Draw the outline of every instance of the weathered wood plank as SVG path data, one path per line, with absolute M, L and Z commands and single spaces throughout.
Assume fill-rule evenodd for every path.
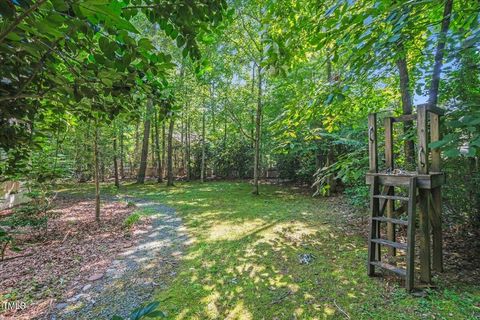
M 434 271 L 443 272 L 443 256 L 442 221 L 442 204 L 441 187 L 432 188 L 431 195 L 431 210 L 432 238 L 432 267 Z M 430 113 L 430 138 L 431 142 L 439 141 L 441 139 L 440 124 L 440 114 Z M 430 170 L 440 172 L 441 170 L 441 154 L 439 148 L 432 148 L 431 154 L 432 161 Z
M 409 223 L 407 229 L 407 241 L 406 264 L 407 265 L 406 272 L 406 290 L 411 291 L 414 287 L 414 277 L 415 243 L 415 239 L 416 207 L 417 179 L 415 178 L 411 178 L 409 187 L 410 199 L 408 203 L 408 219 Z
M 427 131 L 428 133 L 427 124 L 427 112 L 425 106 L 418 106 L 417 109 L 417 124 L 418 146 L 418 150 L 417 171 L 421 174 L 425 174 L 429 172 L 428 155 L 429 154 L 428 147 L 428 138 Z
M 369 240 L 368 253 L 368 257 L 367 272 L 369 276 L 373 276 L 375 273 L 375 267 L 370 262 L 377 260 L 379 261 L 381 257 L 378 253 L 377 249 L 378 245 L 371 240 L 377 238 L 379 233 L 379 222 L 371 219 L 370 224 Z M 378 194 L 379 190 L 378 177 L 374 177 L 370 189 L 370 210 L 371 218 L 379 216 L 379 199 L 374 197 L 374 195 Z M 377 256 L 378 254 L 378 260 Z
M 407 197 L 391 195 L 375 195 L 375 197 L 380 199 L 395 200 L 403 201 L 407 201 L 410 199 Z
M 428 103 L 423 103 L 425 104 L 419 104 L 417 107 L 417 109 L 421 107 L 421 108 L 425 108 L 428 112 L 439 115 L 443 115 L 445 114 L 445 110 L 441 108 L 433 106 Z
M 419 189 L 419 205 L 420 209 L 419 218 L 420 240 L 420 248 L 419 252 L 420 258 L 420 279 L 422 282 L 429 283 L 431 282 L 431 273 L 430 242 L 429 199 L 430 190 Z
M 405 243 L 396 242 L 384 239 L 372 239 L 372 242 L 382 245 L 395 248 L 397 249 L 406 250 L 407 248 L 407 244 Z
M 429 105 L 428 104 L 427 109 L 429 112 L 438 116 L 439 115 L 443 115 L 445 114 L 445 110 L 441 108 L 437 107 L 434 107 Z
M 386 117 L 384 120 L 385 142 L 385 165 L 387 170 L 393 170 L 394 168 L 393 138 L 393 117 Z M 386 206 L 386 216 L 389 218 L 393 218 L 394 202 L 391 198 L 387 197 L 388 198 L 382 198 L 387 201 Z M 395 225 L 391 223 L 387 223 L 386 230 L 387 228 L 387 239 L 394 242 L 396 237 L 395 232 Z M 396 255 L 396 247 L 389 247 L 388 252 L 391 257 Z M 394 187 L 389 187 L 387 192 L 390 197 L 394 195 Z
M 393 119 L 390 117 L 386 117 L 384 120 L 385 142 L 385 161 L 386 169 L 388 170 L 392 170 L 394 169 L 393 148 Z
M 391 175 L 384 173 L 366 173 L 366 183 L 371 185 L 373 176 L 379 176 L 379 184 L 383 185 L 392 186 L 409 186 L 409 182 L 410 178 L 414 176 L 417 177 L 417 187 L 423 189 L 430 189 L 435 188 L 444 184 L 445 182 L 445 174 L 440 172 L 432 172 L 428 174 L 402 175 Z
M 396 117 L 394 117 L 392 118 L 393 122 L 404 122 L 413 121 L 417 119 L 417 115 L 415 114 L 406 114 L 408 115 L 403 115 Z
M 372 261 L 371 264 L 373 265 L 381 268 L 395 273 L 403 277 L 407 276 L 406 275 L 406 273 L 405 269 L 398 268 L 395 266 L 390 264 L 384 263 L 380 261 Z
M 369 160 L 369 171 L 372 172 L 378 172 L 378 162 L 377 139 L 377 126 L 376 124 L 377 116 L 374 112 L 374 114 L 369 114 L 368 119 L 368 126 Z
M 430 114 L 430 138 L 431 142 L 435 142 L 440 140 L 441 139 L 440 128 L 440 119 L 439 115 L 434 114 Z M 431 165 L 431 170 L 433 171 L 440 172 L 441 170 L 441 160 L 440 149 L 438 148 L 432 148 L 431 151 L 431 156 L 432 160 Z
M 374 217 L 373 219 L 380 222 L 389 222 L 395 224 L 403 225 L 407 226 L 408 225 L 408 221 L 400 219 L 391 218 L 385 217 Z

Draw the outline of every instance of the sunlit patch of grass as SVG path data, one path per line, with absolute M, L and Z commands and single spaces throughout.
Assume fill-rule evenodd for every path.
M 250 221 L 239 224 L 238 223 L 222 222 L 217 223 L 212 226 L 207 230 L 208 240 L 209 242 L 213 241 L 236 240 L 248 235 L 259 230 L 263 227 L 267 226 L 263 220 L 259 219 L 255 219 Z
M 341 319 L 345 318 L 360 319 L 474 319 L 480 315 L 480 287 L 476 285 L 438 283 L 439 289 L 431 292 L 426 298 L 416 298 L 406 293 L 401 284 L 396 278 L 371 278 L 366 275 L 365 263 L 367 255 L 366 240 L 352 232 L 346 233 L 347 227 L 343 213 L 330 202 L 299 194 L 288 188 L 272 186 L 262 186 L 260 196 L 251 195 L 251 185 L 241 182 L 211 182 L 205 183 L 177 183 L 175 187 L 169 188 L 152 183 L 141 186 L 131 184 L 122 186 L 118 192 L 157 201 L 175 208 L 183 221 L 193 242 L 189 246 L 179 271 L 167 290 L 158 292 L 157 297 L 161 304 L 160 308 L 168 313 L 170 319 Z M 312 255 L 312 261 L 306 264 L 300 262 L 299 255 Z

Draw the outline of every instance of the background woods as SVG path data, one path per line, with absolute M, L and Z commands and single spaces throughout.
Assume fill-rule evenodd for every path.
M 366 206 L 366 188 L 362 179 L 367 167 L 365 130 L 368 112 L 408 116 L 417 104 L 427 102 L 447 110 L 442 126 L 443 139 L 432 146 L 444 150 L 445 169 L 449 175 L 445 193 L 446 219 L 477 224 L 480 220 L 478 187 L 479 179 L 479 98 L 478 3 L 471 1 L 427 1 L 392 5 L 382 1 L 328 1 L 319 6 L 306 0 L 298 3 L 237 1 L 224 13 L 215 9 L 227 7 L 223 2 L 165 3 L 160 11 L 158 3 L 80 1 L 76 2 L 48 1 L 16 4 L 8 2 L 2 4 L 1 60 L 2 64 L 1 171 L 4 181 L 36 176 L 36 183 L 72 178 L 82 183 L 93 179 L 100 182 L 133 179 L 143 184 L 146 177 L 172 185 L 175 179 L 252 178 L 256 195 L 260 179 L 272 178 L 314 186 L 314 195 L 328 195 L 343 191 L 354 205 Z M 393 134 L 398 142 L 396 156 L 404 169 L 414 169 L 415 146 L 411 138 L 415 128 L 408 122 Z M 400 155 L 401 144 L 407 157 Z

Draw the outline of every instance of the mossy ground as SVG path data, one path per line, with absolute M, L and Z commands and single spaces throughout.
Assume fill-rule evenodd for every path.
M 366 240 L 353 232 L 348 232 L 342 210 L 332 202 L 303 195 L 288 188 L 269 185 L 261 186 L 261 196 L 251 195 L 251 185 L 241 182 L 209 182 L 204 184 L 196 183 L 177 183 L 175 187 L 168 188 L 154 184 L 123 186 L 119 193 L 155 200 L 175 208 L 182 218 L 193 241 L 186 254 L 179 272 L 171 282 L 168 289 L 158 293 L 157 298 L 161 301 L 160 308 L 172 319 L 399 319 L 475 319 L 480 316 L 480 285 L 450 282 L 437 279 L 438 289 L 429 291 L 427 297 L 415 297 L 406 293 L 396 278 L 371 278 L 366 275 L 365 263 L 367 256 Z M 300 255 L 308 255 L 313 258 L 309 264 L 301 264 Z M 107 185 L 106 192 L 113 193 L 117 192 Z

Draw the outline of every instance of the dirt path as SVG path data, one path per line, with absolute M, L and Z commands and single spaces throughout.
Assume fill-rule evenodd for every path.
M 126 249 L 114 259 L 105 273 L 94 274 L 73 297 L 56 305 L 53 312 L 45 319 L 110 319 L 113 315 L 128 316 L 133 309 L 152 300 L 156 291 L 166 287 L 167 280 L 175 276 L 180 259 L 184 251 L 188 237 L 180 219 L 173 208 L 154 202 L 129 197 L 127 200 L 135 203 L 138 208 L 150 210 L 156 212 L 151 215 L 152 225 L 140 236 L 141 240 L 134 246 Z

